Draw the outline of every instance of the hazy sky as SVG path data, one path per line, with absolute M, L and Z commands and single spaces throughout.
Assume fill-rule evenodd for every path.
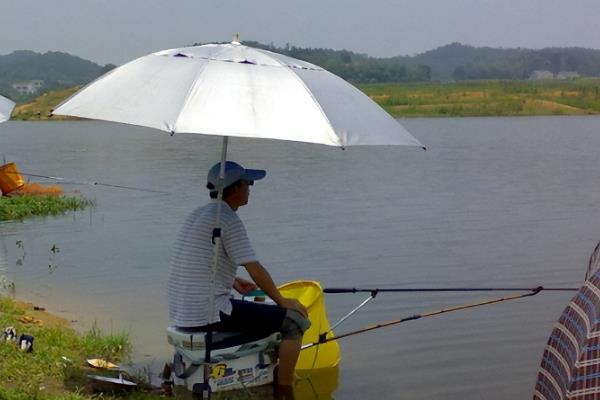
M 236 31 L 245 39 L 280 45 L 290 44 L 305 47 L 321 47 L 350 50 L 376 56 L 411 55 L 456 41 L 477 46 L 541 48 L 551 46 L 576 46 L 600 48 L 600 0 L 312 0 L 162 0 L 0 0 L 0 55 L 19 49 L 39 51 L 64 51 L 102 64 L 109 63 L 120 64 L 150 52 L 166 48 L 181 47 L 195 42 L 228 41 Z

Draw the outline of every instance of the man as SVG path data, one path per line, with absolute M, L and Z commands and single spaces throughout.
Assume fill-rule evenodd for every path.
M 264 179 L 266 171 L 246 169 L 233 161 L 226 161 L 221 217 L 221 245 L 215 279 L 213 323 L 211 328 L 216 331 L 236 331 L 252 334 L 268 334 L 281 331 L 282 339 L 279 350 L 278 385 L 287 393 L 293 382 L 295 365 L 299 355 L 303 333 L 310 325 L 305 307 L 297 300 L 283 297 L 277 288 L 268 272 L 258 260 L 247 236 L 245 228 L 235 211 L 248 203 L 250 188 L 256 180 Z M 220 168 L 220 162 L 211 168 L 208 174 L 207 184 L 212 202 L 195 210 L 187 219 L 174 244 L 168 283 L 169 315 L 175 326 L 185 328 L 206 328 L 209 323 L 209 298 L 213 260 L 213 232 L 215 225 L 217 209 L 217 187 Z M 232 299 L 231 292 L 232 287 L 242 294 L 255 290 L 258 285 L 277 305 L 262 304 Z M 239 265 L 243 265 L 254 282 L 237 277 L 236 272 Z

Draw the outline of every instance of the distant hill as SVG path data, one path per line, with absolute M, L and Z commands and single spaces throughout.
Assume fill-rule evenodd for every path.
M 513 49 L 477 47 L 456 43 L 449 44 L 414 56 L 403 56 L 380 58 L 350 51 L 319 48 L 302 48 L 288 45 L 281 47 L 247 40 L 244 44 L 281 53 L 319 65 L 355 84 L 424 82 L 431 81 L 480 80 L 512 79 L 517 80 L 528 79 L 535 73 L 541 77 L 552 77 L 560 73 L 568 77 L 579 76 L 600 77 L 600 50 L 580 48 Z M 0 93 L 22 103 L 32 100 L 43 93 L 52 90 L 69 88 L 85 84 L 113 68 L 114 65 L 101 66 L 92 62 L 66 53 L 56 52 L 39 53 L 23 50 L 0 56 Z M 14 82 L 43 81 L 43 85 L 38 93 L 19 95 L 13 87 Z
M 554 47 L 537 50 L 516 48 L 512 49 L 467 46 L 459 43 L 453 43 L 418 55 L 407 61 L 408 65 L 417 63 L 429 65 L 432 69 L 432 78 L 441 80 L 488 79 L 528 79 L 534 71 L 547 71 L 557 74 L 561 72 L 575 72 L 583 76 L 600 76 L 600 50 L 573 47 L 565 48 Z
M 90 61 L 63 52 L 49 52 L 42 54 L 26 50 L 21 50 L 5 55 L 0 55 L 0 92 L 18 101 L 22 101 L 34 98 L 39 94 L 21 95 L 13 88 L 13 84 L 19 82 L 28 82 L 34 80 L 43 80 L 42 92 L 54 89 L 66 88 L 87 83 L 115 66 L 109 65 L 101 66 Z
M 475 47 L 458 43 L 453 43 L 413 56 L 401 56 L 385 58 L 378 58 L 345 50 L 300 48 L 293 46 L 278 47 L 254 42 L 243 43 L 277 52 L 314 63 L 323 67 L 351 82 L 358 83 L 379 83 L 439 80 L 443 81 L 458 80 L 501 79 L 528 79 L 534 71 L 548 71 L 554 74 L 562 72 L 574 72 L 580 75 L 596 77 L 600 76 L 600 50 L 573 47 L 565 48 L 547 48 L 539 50 L 516 48 L 512 49 L 483 47 Z
M 517 49 L 507 49 L 484 47 L 474 47 L 457 43 L 453 43 L 417 55 L 407 60 L 408 64 L 419 63 L 429 65 L 432 69 L 433 78 L 440 80 L 465 79 L 524 79 L 529 76 L 523 74 L 520 59 L 528 52 Z M 465 76 L 456 75 L 456 70 L 465 70 Z M 484 76 L 483 69 L 489 75 L 495 75 L 492 77 Z
M 428 65 L 416 63 L 410 63 L 410 57 L 400 57 L 382 58 L 372 57 L 365 54 L 357 53 L 347 50 L 336 50 L 320 48 L 301 48 L 293 46 L 277 47 L 272 44 L 268 45 L 252 41 L 244 41 L 245 45 L 261 48 L 304 60 L 322 67 L 350 82 L 357 83 L 407 82 L 428 81 L 432 79 L 431 69 Z

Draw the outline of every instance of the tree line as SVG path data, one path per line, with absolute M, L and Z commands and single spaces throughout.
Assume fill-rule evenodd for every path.
M 581 76 L 596 77 L 600 76 L 600 50 L 575 47 L 561 48 L 554 47 L 537 50 L 532 49 L 508 48 L 475 47 L 458 43 L 453 43 L 413 56 L 402 56 L 379 58 L 346 50 L 337 50 L 318 48 L 303 48 L 287 45 L 280 48 L 272 44 L 267 45 L 257 42 L 244 42 L 249 45 L 277 52 L 316 64 L 332 72 L 353 83 L 390 83 L 438 81 L 508 79 L 518 80 L 529 79 L 535 71 L 546 71 L 556 74 L 563 72 L 572 72 Z
M 547 71 L 551 73 L 570 72 L 583 76 L 600 77 L 600 50 L 573 47 L 565 48 L 549 48 L 538 50 L 515 48 L 511 49 L 484 47 L 475 47 L 458 43 L 453 43 L 413 56 L 375 57 L 350 51 L 321 48 L 304 48 L 291 45 L 279 46 L 247 40 L 244 44 L 276 52 L 318 65 L 350 82 L 357 84 L 400 83 L 439 81 L 448 81 L 506 79 L 519 80 L 528 79 L 536 71 Z M 28 100 L 36 95 L 19 95 L 12 86 L 17 81 L 44 80 L 43 91 L 83 85 L 115 67 L 109 64 L 102 66 L 66 53 L 50 52 L 43 54 L 23 50 L 0 56 L 0 93 L 19 101 Z

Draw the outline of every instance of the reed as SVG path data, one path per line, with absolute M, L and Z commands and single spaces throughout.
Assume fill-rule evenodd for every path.
M 15 220 L 21 220 L 28 217 L 37 216 L 62 215 L 69 211 L 81 210 L 86 208 L 95 206 L 95 201 L 77 196 L 64 196 L 44 195 L 40 196 L 26 195 L 21 196 L 7 197 L 0 197 L 0 221 Z

